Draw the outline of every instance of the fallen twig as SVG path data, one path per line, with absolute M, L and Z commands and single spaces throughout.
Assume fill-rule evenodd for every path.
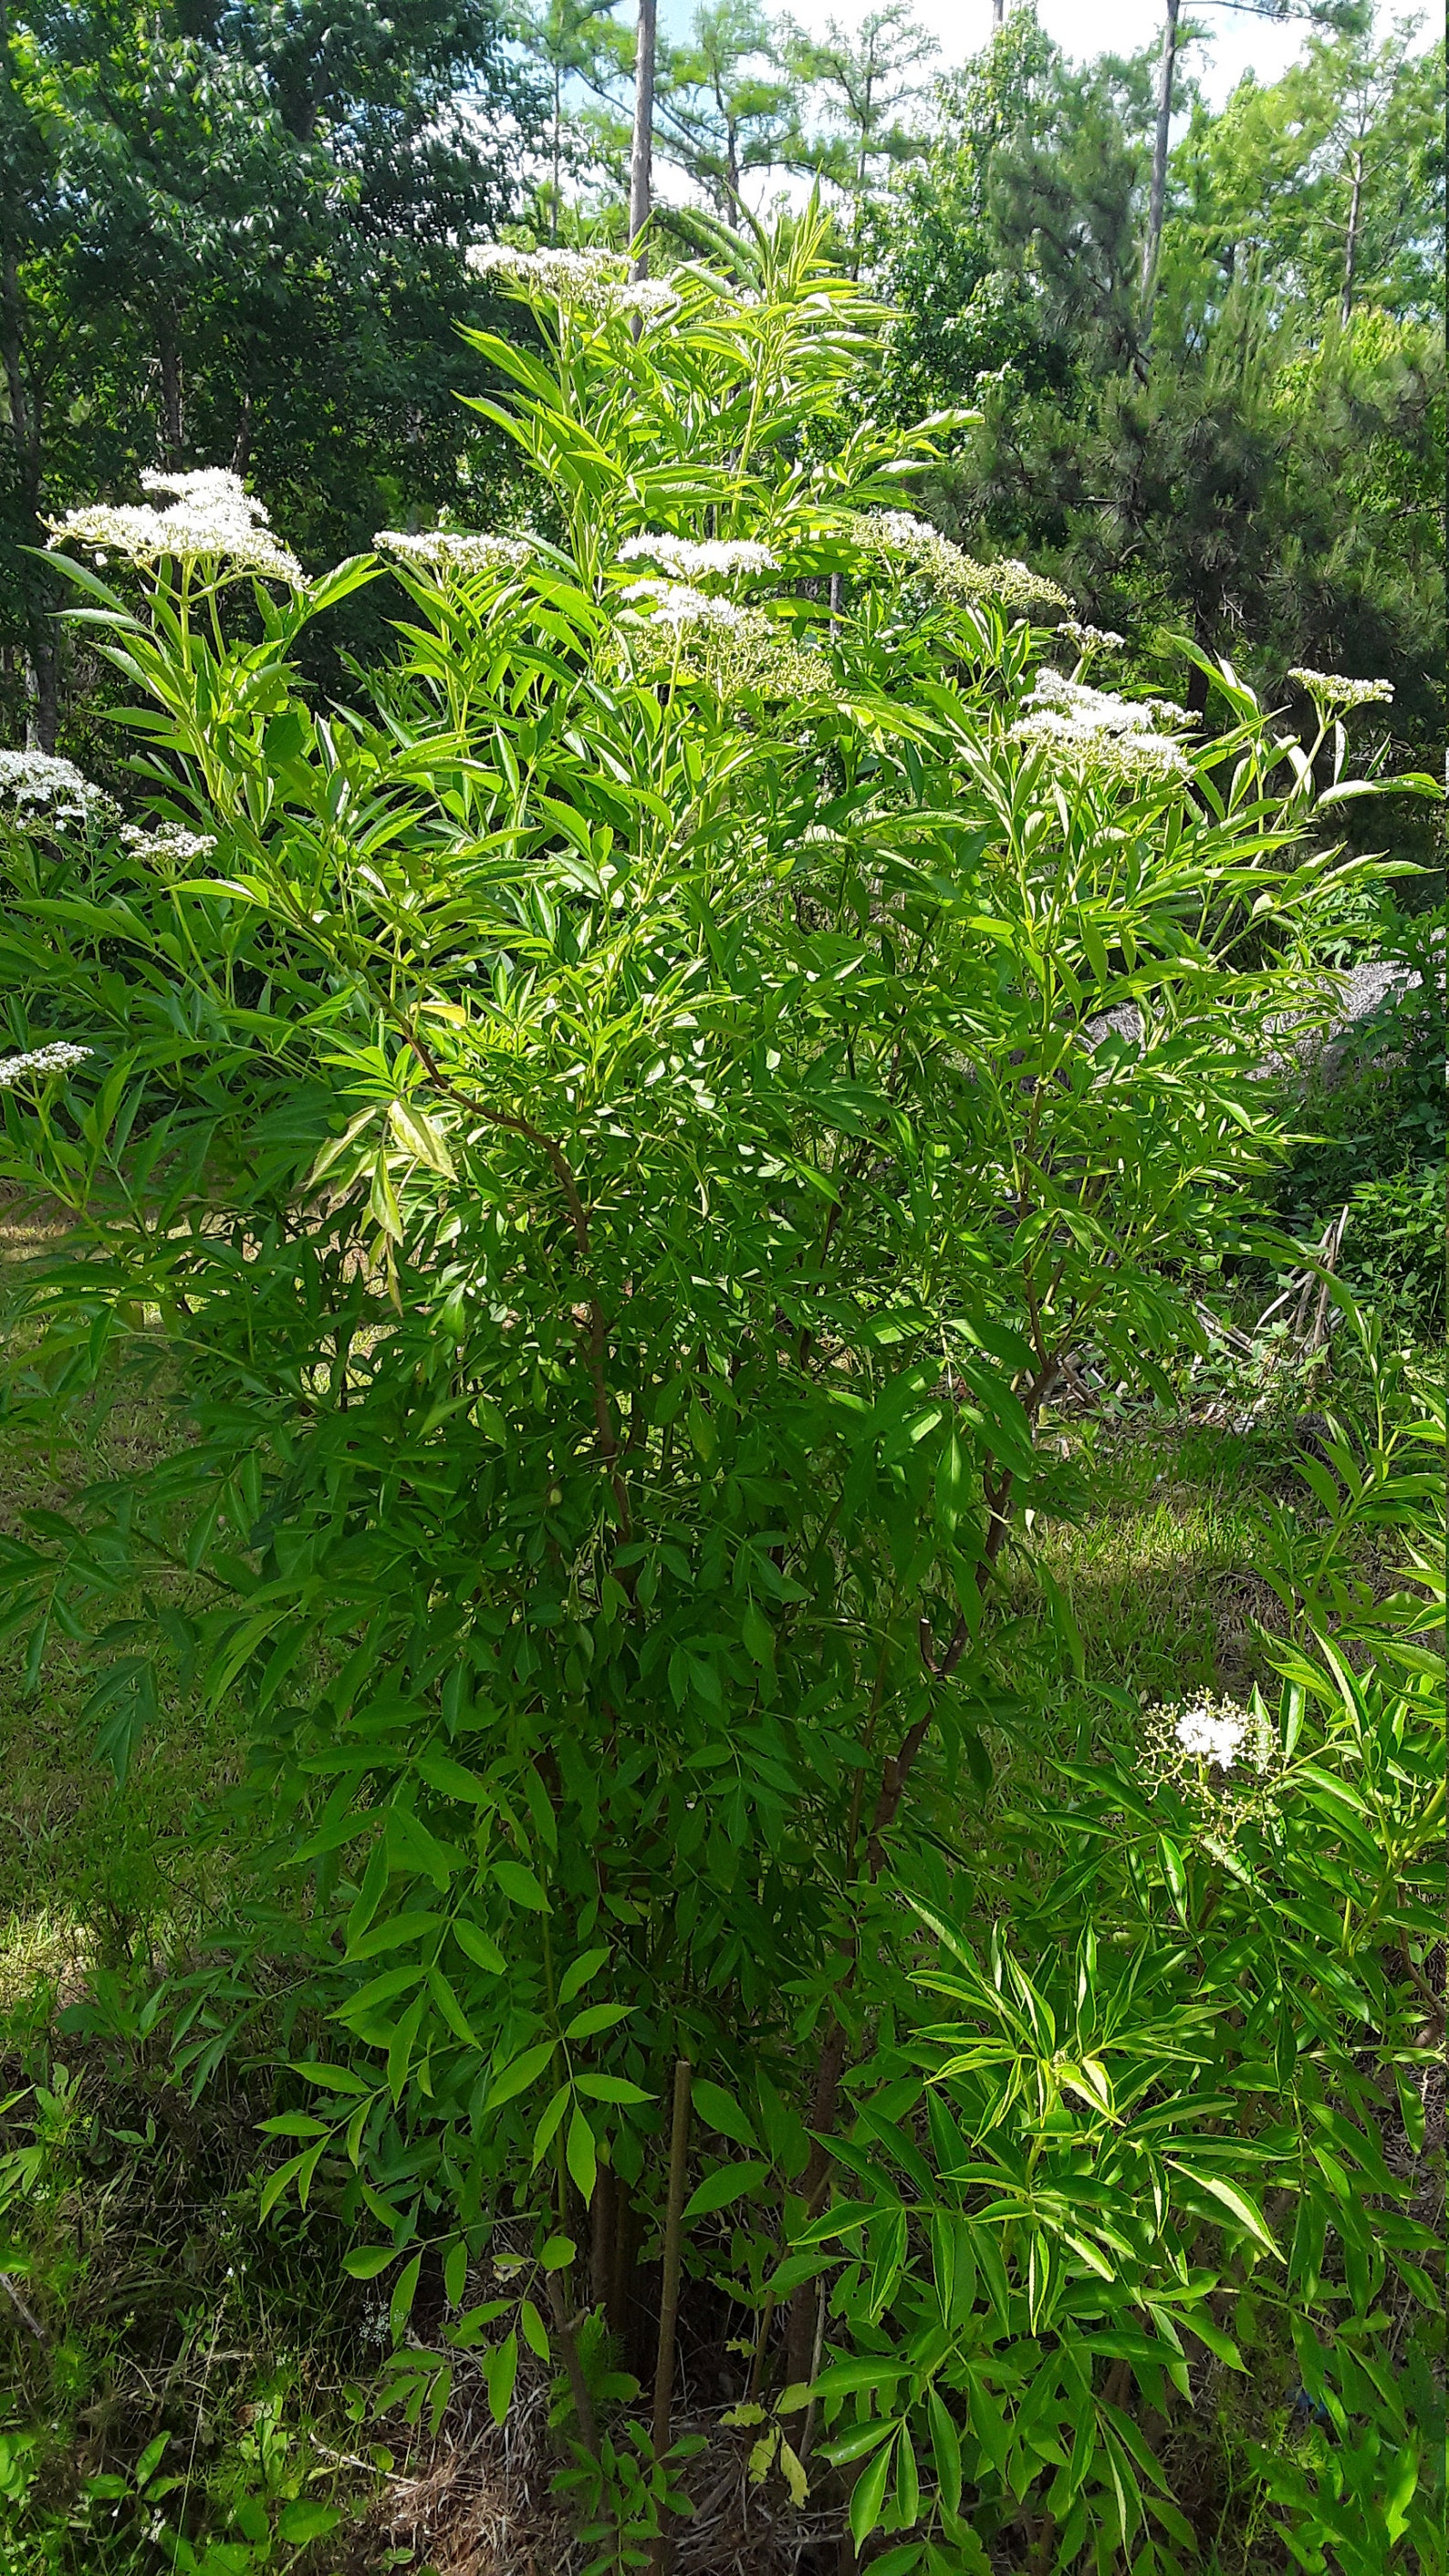
M 0 2289 L 7 2295 L 20 2318 L 43 2348 L 48 2348 L 50 2339 L 45 2329 L 33 2314 L 21 2293 L 13 2276 L 6 2272 L 0 2272 Z

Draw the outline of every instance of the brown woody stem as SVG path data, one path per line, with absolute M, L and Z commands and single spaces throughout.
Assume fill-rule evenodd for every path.
M 653 2405 L 652 2435 L 655 2461 L 662 2461 L 670 2448 L 672 2399 L 682 2251 L 683 2215 L 687 2182 L 692 2073 L 690 2060 L 679 2058 L 674 2073 L 669 2176 L 663 2251 L 660 2318 Z M 662 2576 L 669 2559 L 669 2534 L 661 2528 L 651 2545 L 651 2570 Z

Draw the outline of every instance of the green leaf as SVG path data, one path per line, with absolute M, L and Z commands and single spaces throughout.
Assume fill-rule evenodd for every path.
M 419 2252 L 406 2265 L 394 2289 L 389 2309 L 389 2322 L 391 2334 L 395 2344 L 400 2342 L 411 2311 L 419 2280 L 422 2257 Z
M 685 2222 L 717 2212 L 756 2189 L 767 2176 L 769 2169 L 763 2162 L 748 2161 L 729 2164 L 719 2168 L 700 2183 L 685 2205 L 683 2216 Z
M 369 2094 L 374 2088 L 354 2070 L 313 2061 L 293 2061 L 291 2071 L 312 2084 L 340 2094 L 357 2096 Z
M 757 1665 L 767 1667 L 773 1664 L 776 1651 L 774 1629 L 756 1603 L 752 1600 L 747 1604 L 742 1620 L 741 1631 L 746 1650 Z
M 551 1910 L 540 1881 L 532 1870 L 512 1859 L 501 1858 L 491 1863 L 491 1874 L 498 1885 L 512 1901 L 541 1914 L 546 1914 Z
M 857 2481 L 851 2495 L 848 2522 L 857 2547 L 861 2547 L 880 2522 L 883 2502 L 892 2464 L 894 2445 L 893 2439 L 880 2449 Z M 893 2437 L 899 2428 L 893 2424 L 886 2428 Z
M 585 1952 L 572 1962 L 560 1980 L 557 1999 L 561 2008 L 568 2005 L 607 1961 L 611 1954 L 609 1947 L 598 1947 Z
M 404 1149 L 446 1180 L 455 1178 L 455 1169 L 446 1142 L 431 1118 L 415 1104 L 395 1100 L 390 1104 L 389 1119 L 393 1132 Z
M 284 2508 L 278 2523 L 278 2536 L 290 2546 L 305 2546 L 334 2532 L 343 2520 L 341 2511 L 314 2499 L 298 2498 Z
M 637 2105 L 658 2097 L 627 2080 L 609 2075 L 581 2072 L 574 2076 L 574 2088 L 580 2094 L 597 2101 L 621 2105 Z
M 1171 2167 L 1221 2203 L 1246 2228 L 1263 2249 L 1279 2261 L 1283 2259 L 1281 2251 L 1266 2225 L 1261 2212 L 1247 2194 L 1238 2186 L 1216 2175 L 1168 2158 Z
M 494 2075 L 489 2087 L 487 2103 L 489 2109 L 496 2109 L 526 2090 L 551 2062 L 557 2044 L 551 2037 L 532 2046 Z
M 482 2053 L 483 2045 L 469 2023 L 456 1994 L 445 1974 L 435 1965 L 428 1969 L 428 1991 L 447 2025 L 464 2046 L 477 2053 Z
M 451 1800 L 479 1807 L 493 1807 L 493 1793 L 487 1785 L 455 1760 L 435 1751 L 426 1751 L 416 1756 L 416 1770 L 427 1783 Z
M 1157 1840 L 1167 1886 L 1181 1919 L 1186 1922 L 1186 1905 L 1188 1886 L 1185 1864 L 1181 1850 L 1171 1837 L 1164 1833 L 1159 1833 Z
M 507 2418 L 516 2381 L 519 2351 L 517 2331 L 511 2330 L 503 2342 L 487 2354 L 483 2366 L 490 2410 L 495 2424 L 501 2427 Z
M 491 1974 L 500 1975 L 506 1973 L 507 1961 L 495 1942 L 482 1928 L 465 1917 L 454 1916 L 449 1925 L 451 1935 L 472 1962 Z
M 532 2150 L 532 2163 L 535 2170 L 546 2154 L 572 2098 L 572 2088 L 569 2081 L 559 2085 L 544 2110 L 535 2129 Z
M 601 2003 L 586 2008 L 572 2018 L 566 2027 L 564 2036 L 571 2041 L 582 2039 L 614 2027 L 631 2013 L 634 2007 L 623 2003 Z
M 396 2249 L 390 2246 L 372 2246 L 350 2250 L 344 2258 L 343 2269 L 353 2278 L 366 2281 L 376 2278 L 395 2259 Z
M 757 2152 L 759 2143 L 751 2120 L 734 2095 L 710 2079 L 695 2079 L 692 2088 L 693 2109 L 702 2123 L 752 2152 Z
M 960 2443 L 957 2429 L 937 2389 L 933 2385 L 928 2394 L 928 2418 L 937 2482 L 946 2511 L 954 2516 L 959 2512 L 963 2479 Z
M 597 2154 L 593 2132 L 581 2108 L 575 2105 L 570 2121 L 565 2148 L 565 2158 L 569 2172 L 585 2204 L 592 2200 L 597 2174 Z

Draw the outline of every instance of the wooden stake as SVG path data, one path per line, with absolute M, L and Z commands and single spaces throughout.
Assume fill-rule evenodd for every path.
M 669 2450 L 683 2229 L 682 2218 L 686 2195 L 691 2098 L 692 2065 L 682 2057 L 675 2062 L 669 2178 L 663 2253 L 659 2333 L 653 2407 L 653 2444 L 656 2461 L 661 2461 Z M 655 2576 L 664 2576 L 670 2556 L 669 2535 L 662 2530 L 652 2544 L 650 2565 Z

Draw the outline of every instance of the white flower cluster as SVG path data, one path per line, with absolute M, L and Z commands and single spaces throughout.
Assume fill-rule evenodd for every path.
M 628 314 L 650 319 L 674 307 L 678 297 L 667 280 L 629 280 L 625 256 L 610 251 L 546 248 L 527 253 L 506 244 L 494 243 L 472 246 L 466 254 L 467 265 L 478 275 L 497 278 L 523 295 L 548 297 L 560 304 L 601 316 Z
M 214 468 L 182 473 L 144 471 L 140 479 L 146 491 L 174 496 L 169 506 L 92 504 L 47 522 L 51 547 L 74 542 L 94 548 L 102 562 L 110 551 L 133 563 L 148 563 L 164 558 L 229 563 L 234 574 L 272 578 L 298 588 L 304 579 L 299 564 L 271 532 L 264 506 L 245 492 L 239 477 L 227 469 Z
M 641 533 L 627 539 L 619 550 L 617 560 L 622 563 L 644 558 L 685 579 L 779 570 L 777 559 L 764 544 L 751 540 L 719 540 L 693 541 L 665 533 Z
M 1077 771 L 1093 775 L 1105 783 L 1128 785 L 1175 782 L 1191 777 L 1191 768 L 1179 744 L 1159 728 L 1190 721 L 1184 710 L 1168 700 L 1134 701 L 1094 689 L 1053 670 L 1042 670 L 1024 704 L 1024 714 L 1009 730 L 1007 739 L 1029 750 L 1050 752 Z
M 19 823 L 43 814 L 53 821 L 80 820 L 109 810 L 111 800 L 66 759 L 34 751 L 0 750 L 0 801 L 12 804 Z
M 606 310 L 616 313 L 636 314 L 645 319 L 656 318 L 675 309 L 678 301 L 677 292 L 667 279 L 645 279 L 630 281 L 610 292 Z
M 1041 670 L 1025 705 L 1057 712 L 1074 723 L 1111 733 L 1154 731 L 1195 722 L 1179 704 L 1165 700 L 1130 701 L 1114 693 L 1100 691 L 1051 669 Z
M 1288 1758 L 1275 1725 L 1255 1692 L 1250 1709 L 1226 1697 L 1205 1694 L 1144 1713 L 1139 1766 L 1154 1791 L 1166 1791 L 1185 1801 L 1194 1837 L 1204 1850 L 1221 1860 L 1247 1826 L 1267 1823 L 1275 1812 Z
M 64 1041 L 54 1041 L 34 1050 L 0 1060 L 0 1090 L 11 1089 L 22 1077 L 67 1071 L 94 1055 L 94 1049 Z
M 210 855 L 217 846 L 216 835 L 197 834 L 174 822 L 166 821 L 152 828 L 131 825 L 123 828 L 120 838 L 134 856 L 142 860 L 186 864 Z
M 1185 1753 L 1207 1760 L 1221 1770 L 1230 1769 L 1238 1757 L 1250 1724 L 1249 1712 L 1232 1702 L 1207 1698 L 1184 1705 L 1175 1713 L 1174 1730 L 1179 1745 Z
M 1304 667 L 1293 667 L 1288 674 L 1289 678 L 1299 682 L 1325 715 L 1332 708 L 1352 709 L 1363 705 L 1392 703 L 1394 695 L 1393 684 L 1383 679 L 1357 680 Z
M 627 584 L 620 595 L 628 602 L 649 600 L 655 604 L 642 614 L 646 623 L 680 632 L 688 628 L 701 628 L 743 634 L 758 615 L 682 582 L 643 579 Z
M 866 514 L 857 523 L 857 533 L 864 546 L 890 562 L 920 571 L 942 595 L 968 605 L 990 599 L 1006 609 L 1019 609 L 1027 613 L 1072 607 L 1066 592 L 1013 558 L 988 566 L 980 564 L 927 523 L 899 510 Z
M 1079 653 L 1101 650 L 1125 650 L 1125 637 L 1116 631 L 1101 629 L 1073 618 L 1062 621 L 1056 630 L 1057 634 L 1077 647 Z
M 453 572 L 462 574 L 522 564 L 531 551 L 526 541 L 493 535 L 437 529 L 414 534 L 392 531 L 378 532 L 372 540 L 375 548 L 405 563 L 420 565 L 435 572 Z
M 760 608 L 741 606 L 683 583 L 642 580 L 624 586 L 623 599 L 652 602 L 649 610 L 627 608 L 620 617 L 620 631 L 630 635 L 630 658 L 636 671 L 657 663 L 661 670 L 705 676 L 724 698 L 752 691 L 772 697 L 809 700 L 829 691 L 833 682 L 824 656 L 793 643 Z

